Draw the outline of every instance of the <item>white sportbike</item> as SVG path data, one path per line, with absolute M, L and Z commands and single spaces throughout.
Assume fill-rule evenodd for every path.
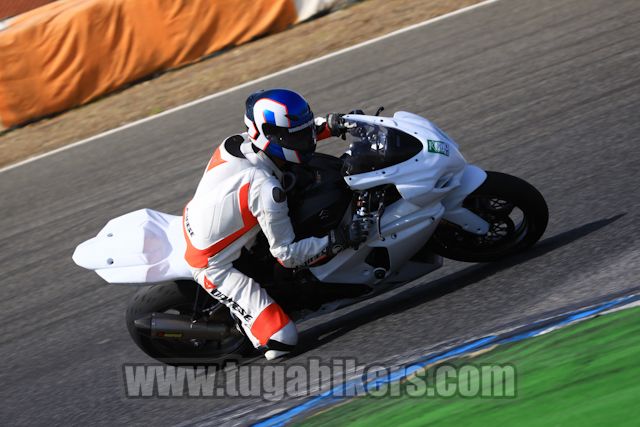
M 346 249 L 322 264 L 310 268 L 287 270 L 280 266 L 269 252 L 266 240 L 261 233 L 254 246 L 243 250 L 243 255 L 234 264 L 237 269 L 257 280 L 295 321 L 326 313 L 385 292 L 432 272 L 442 265 L 443 257 L 468 262 L 489 262 L 499 260 L 528 248 L 540 239 L 548 223 L 548 208 L 542 195 L 531 185 L 519 178 L 498 172 L 487 172 L 465 161 L 456 143 L 426 118 L 406 112 L 398 112 L 391 118 L 352 113 L 346 116 L 348 150 L 339 158 L 316 152 L 310 164 L 295 166 L 287 173 L 285 182 L 291 219 L 298 238 L 327 235 L 330 230 L 356 220 L 368 225 L 368 239 L 356 249 Z M 154 358 L 169 363 L 216 361 L 251 354 L 253 348 L 227 307 L 214 299 L 194 282 L 183 256 L 186 248 L 180 217 L 144 208 L 113 219 L 93 238 L 80 244 L 72 256 L 77 265 L 96 271 L 106 282 L 144 285 L 129 304 L 126 317 L 129 332 L 139 347 Z

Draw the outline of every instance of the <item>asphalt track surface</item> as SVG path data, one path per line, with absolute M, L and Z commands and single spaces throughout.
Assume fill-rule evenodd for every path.
M 640 4 L 635 0 L 503 0 L 261 83 L 259 87 L 288 86 L 305 93 L 318 114 L 360 107 L 370 111 L 383 104 L 389 112 L 402 109 L 428 116 L 451 134 L 469 161 L 489 170 L 499 170 L 525 178 L 541 190 L 550 205 L 550 225 L 540 244 L 528 254 L 493 266 L 449 263 L 447 267 L 386 297 L 333 314 L 302 332 L 302 352 L 286 363 L 302 363 L 310 357 L 357 357 L 362 364 L 381 361 L 444 342 L 472 338 L 502 327 L 637 288 L 640 269 L 640 191 Z M 112 217 L 144 207 L 177 214 L 189 198 L 214 147 L 227 135 L 242 130 L 243 99 L 255 88 L 247 88 L 0 174 L 1 213 L 0 224 L 1 257 L 0 347 L 2 356 L 0 422 L 6 425 L 93 424 L 172 425 L 191 420 L 215 423 L 260 404 L 258 399 L 126 399 L 123 386 L 122 364 L 152 362 L 129 339 L 123 319 L 126 302 L 136 289 L 105 285 L 97 276 L 74 265 L 70 259 L 75 245 L 94 235 Z M 323 150 L 337 155 L 343 148 L 339 140 L 325 144 Z M 255 414 L 240 419 L 249 422 Z

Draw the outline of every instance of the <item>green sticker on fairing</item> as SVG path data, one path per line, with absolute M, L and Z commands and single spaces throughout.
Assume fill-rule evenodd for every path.
M 442 155 L 449 156 L 449 147 L 447 143 L 442 141 L 431 140 L 427 140 L 428 146 L 428 151 L 432 153 L 440 154 Z

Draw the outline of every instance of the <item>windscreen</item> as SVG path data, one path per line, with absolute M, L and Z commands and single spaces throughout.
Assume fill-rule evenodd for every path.
M 344 162 L 343 175 L 353 175 L 382 169 L 405 161 L 417 155 L 423 148 L 422 143 L 416 138 L 406 133 L 393 128 L 352 120 L 347 123 L 352 126 L 347 133 L 347 140 L 350 145 Z

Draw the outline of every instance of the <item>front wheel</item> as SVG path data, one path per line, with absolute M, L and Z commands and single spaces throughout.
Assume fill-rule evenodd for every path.
M 522 179 L 503 173 L 488 171 L 485 182 L 464 200 L 463 206 L 481 217 L 490 224 L 488 234 L 479 236 L 464 230 L 455 224 L 443 220 L 428 243 L 430 249 L 443 257 L 466 262 L 489 262 L 499 260 L 529 248 L 538 241 L 545 231 L 548 221 L 548 207 L 543 197 L 537 189 Z

